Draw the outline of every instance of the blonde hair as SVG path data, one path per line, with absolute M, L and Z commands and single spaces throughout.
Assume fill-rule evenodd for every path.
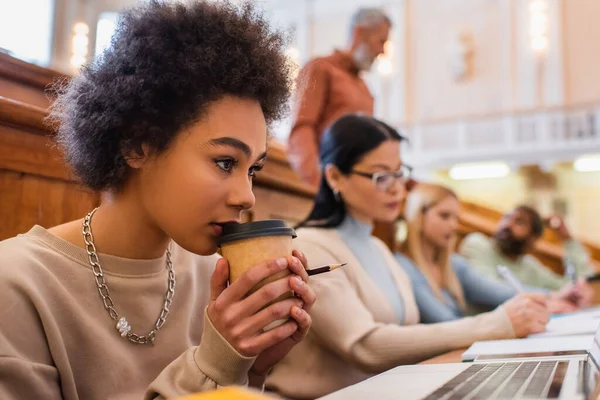
M 442 289 L 447 289 L 454 298 L 462 310 L 467 309 L 463 291 L 455 272 L 450 263 L 450 258 L 455 244 L 453 240 L 447 248 L 439 249 L 436 259 L 436 264 L 442 271 L 442 285 L 439 285 L 430 272 L 426 264 L 422 246 L 422 227 L 424 214 L 441 201 L 451 196 L 457 198 L 456 194 L 448 188 L 434 184 L 419 183 L 409 194 L 406 199 L 404 215 L 408 231 L 406 240 L 402 247 L 405 254 L 413 260 L 417 267 L 423 274 L 437 297 L 444 303 Z

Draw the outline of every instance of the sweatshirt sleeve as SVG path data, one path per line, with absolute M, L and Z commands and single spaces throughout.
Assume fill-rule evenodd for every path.
M 204 332 L 199 346 L 190 348 L 165 368 L 150 386 L 144 399 L 163 399 L 216 389 L 220 387 L 235 385 L 246 386 L 248 382 L 248 373 L 254 362 L 256 357 L 244 357 L 237 352 L 215 328 L 205 309 L 204 318 Z
M 525 255 L 523 258 L 523 264 L 534 278 L 532 279 L 535 285 L 535 286 L 549 290 L 558 290 L 569 280 L 565 277 L 555 273 L 543 264 L 538 259 L 531 255 Z
M 414 263 L 407 257 L 399 253 L 395 253 L 395 257 L 399 264 L 410 278 L 414 294 L 415 300 L 419 309 L 420 320 L 424 323 L 432 323 L 456 320 L 462 316 L 458 313 L 454 312 L 450 307 L 442 302 L 435 294 L 425 277 Z
M 497 280 L 492 280 L 480 273 L 470 266 L 468 260 L 455 253 L 451 258 L 451 264 L 454 269 L 459 280 L 468 303 L 480 306 L 496 307 L 508 300 L 517 294 L 513 289 Z
M 448 351 L 471 345 L 474 341 L 513 338 L 515 333 L 503 307 L 474 317 L 464 318 L 455 321 L 433 324 L 400 325 L 377 322 L 371 312 L 361 300 L 355 287 L 342 268 L 338 270 L 311 278 L 311 285 L 317 295 L 318 300 L 311 311 L 313 323 L 311 328 L 317 338 L 323 345 L 346 361 L 369 373 L 379 373 L 401 364 L 416 363 Z M 312 265 L 320 265 L 331 263 L 334 256 L 321 245 L 304 241 L 297 241 L 297 247 L 304 252 Z
M 0 256 L 0 399 L 6 400 L 29 399 L 40 399 L 57 400 L 63 398 L 60 380 L 60 375 L 50 350 L 48 340 L 45 334 L 46 330 L 52 328 L 47 321 L 43 321 L 36 308 L 36 299 L 32 299 L 28 294 L 32 289 L 19 278 L 19 272 L 23 271 L 25 266 L 17 260 Z M 3 267 L 8 265 L 16 270 L 15 272 Z M 7 251 L 0 246 L 0 255 L 4 256 L 2 250 Z
M 63 398 L 59 380 L 59 375 L 57 370 L 54 366 L 28 359 L 19 356 L 7 354 L 6 348 L 0 345 L 0 383 L 0 398 L 5 400 L 30 399 L 38 399 L 59 400 Z M 4 337 L 0 334 L 0 343 L 9 344 L 4 342 Z

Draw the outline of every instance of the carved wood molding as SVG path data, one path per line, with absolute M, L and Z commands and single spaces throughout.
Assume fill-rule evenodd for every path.
M 45 124 L 43 120 L 48 114 L 47 110 L 39 107 L 27 104 L 0 96 L 0 125 L 7 125 L 36 134 L 43 135 L 48 135 L 52 133 Z
M 37 88 L 44 89 L 51 83 L 56 80 L 67 78 L 69 77 L 57 71 L 39 66 L 20 60 L 9 55 L 8 54 L 0 53 L 0 75 L 4 76 L 12 80 L 24 83 Z

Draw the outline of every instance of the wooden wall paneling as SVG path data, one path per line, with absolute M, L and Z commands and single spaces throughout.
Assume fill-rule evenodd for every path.
M 36 224 L 49 227 L 82 217 L 100 202 L 98 196 L 84 190 L 75 183 L 51 138 L 51 134 L 42 121 L 47 114 L 46 110 L 0 97 L 0 241 L 26 231 Z
M 0 168 L 2 169 L 46 177 L 66 181 L 73 181 L 66 166 L 62 160 L 59 152 L 49 137 L 29 133 L 12 128 L 0 125 Z
M 373 229 L 373 235 L 380 239 L 393 251 L 395 251 L 397 247 L 396 238 L 396 223 L 391 223 L 375 222 Z
M 32 175 L 14 171 L 0 170 L 0 241 L 28 231 L 32 226 L 37 224 L 47 228 L 80 218 L 99 204 L 99 197 L 83 189 L 75 183 Z

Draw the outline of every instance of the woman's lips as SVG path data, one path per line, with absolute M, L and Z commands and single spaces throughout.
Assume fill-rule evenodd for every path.
M 386 206 L 387 208 L 397 210 L 399 208 L 400 204 L 399 202 L 394 202 L 390 203 L 387 203 Z
M 239 224 L 239 221 L 234 220 L 230 220 L 232 221 L 228 221 L 219 223 L 211 223 L 210 225 L 214 232 L 217 237 L 222 236 L 223 232 L 223 225 L 228 224 Z
M 214 234 L 218 237 L 220 237 L 221 236 L 223 232 L 223 228 L 221 225 L 213 223 L 210 224 L 210 225 L 213 230 Z

